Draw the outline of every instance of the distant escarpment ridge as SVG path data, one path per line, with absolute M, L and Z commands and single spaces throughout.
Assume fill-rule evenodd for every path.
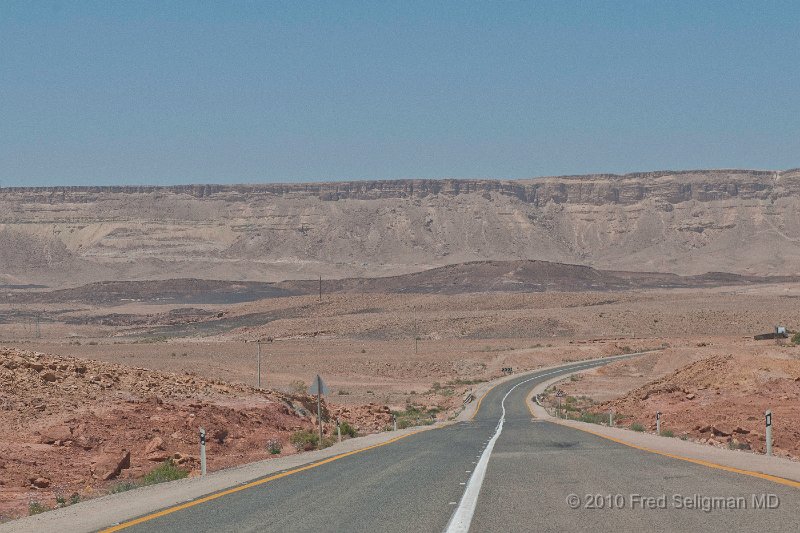
M 480 179 L 415 179 L 346 181 L 299 183 L 274 183 L 223 185 L 216 184 L 113 186 L 8 187 L 1 189 L 8 195 L 22 195 L 22 200 L 35 202 L 66 201 L 90 201 L 95 195 L 112 194 L 173 194 L 201 198 L 223 195 L 229 200 L 246 200 L 249 195 L 283 196 L 288 195 L 310 195 L 326 201 L 345 199 L 422 198 L 431 195 L 452 195 L 476 193 L 497 193 L 537 205 L 549 203 L 612 203 L 631 204 L 651 197 L 671 203 L 693 200 L 705 201 L 736 197 L 761 199 L 800 194 L 800 168 L 782 171 L 721 169 L 714 170 L 659 171 L 622 174 L 596 174 L 533 178 L 524 180 Z
M 42 284 L 51 287 L 73 287 L 95 281 L 191 278 L 269 282 L 290 279 L 368 277 L 408 274 L 436 267 L 478 261 L 537 260 L 617 271 L 666 272 L 691 276 L 716 271 L 752 276 L 792 276 L 800 274 L 800 169 L 782 171 L 728 170 L 667 171 L 617 175 L 562 176 L 524 180 L 410 179 L 406 180 L 244 185 L 193 185 L 162 187 L 20 187 L 0 189 L 0 285 Z

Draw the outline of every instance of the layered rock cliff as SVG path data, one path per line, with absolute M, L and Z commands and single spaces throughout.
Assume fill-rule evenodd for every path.
M 163 187 L 69 187 L 0 189 L 0 284 L 35 282 L 61 287 L 102 279 L 142 279 L 184 277 L 261 280 L 398 274 L 446 264 L 485 259 L 534 259 L 591 265 L 598 268 L 698 274 L 712 270 L 752 274 L 800 274 L 800 170 L 778 171 L 717 170 L 555 177 L 526 180 L 409 180 L 298 184 L 202 185 Z

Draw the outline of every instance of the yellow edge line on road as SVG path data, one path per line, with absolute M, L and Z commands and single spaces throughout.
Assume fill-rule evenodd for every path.
M 101 533 L 109 533 L 121 530 L 136 525 L 185 509 L 244 490 L 304 471 L 359 453 L 387 445 L 425 430 L 419 430 L 389 440 L 385 442 L 333 456 L 326 459 L 242 485 L 206 496 L 131 520 L 123 522 L 117 525 L 101 530 Z
M 795 488 L 800 488 L 800 482 L 764 473 L 736 468 L 698 459 L 678 455 L 632 444 L 625 441 L 586 429 L 570 425 L 560 424 L 560 425 L 574 429 L 600 437 L 628 447 L 674 459 L 688 462 L 712 468 L 739 474 L 758 478 Z M 528 408 L 531 413 L 535 417 L 531 404 L 526 401 Z
M 478 413 L 481 406 L 481 404 L 485 397 L 496 387 L 502 383 L 497 383 L 491 387 L 486 391 L 485 392 L 478 401 L 476 405 L 475 411 L 473 413 L 470 418 L 470 420 L 473 420 Z

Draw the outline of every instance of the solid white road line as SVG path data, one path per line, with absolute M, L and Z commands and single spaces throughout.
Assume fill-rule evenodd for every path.
M 469 530 L 490 457 L 495 444 L 502 431 L 505 419 L 505 400 L 514 389 L 523 384 L 558 372 L 551 373 L 535 376 L 520 382 L 515 385 L 506 393 L 501 401 L 502 414 L 494 432 L 479 460 L 470 478 L 458 507 L 454 512 L 445 531 L 449 533 L 467 533 Z
M 468 533 L 487 468 L 488 462 L 496 442 L 502 432 L 506 414 L 505 401 L 514 389 L 527 382 L 560 373 L 565 373 L 563 368 L 551 372 L 537 375 L 522 381 L 510 388 L 501 400 L 501 415 L 494 433 L 487 446 L 481 455 L 477 465 L 469 480 L 468 484 L 457 508 L 452 515 L 445 532 L 450 533 Z M 593 366 L 598 366 L 595 361 L 586 364 L 570 367 L 570 370 Z M 626 355 L 606 358 L 608 360 L 639 354 L 624 354 Z

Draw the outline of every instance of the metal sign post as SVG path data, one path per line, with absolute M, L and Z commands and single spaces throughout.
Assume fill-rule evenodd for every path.
M 772 414 L 770 409 L 765 412 L 766 436 L 766 455 L 771 457 L 772 453 Z
M 563 390 L 559 389 L 556 393 L 556 395 L 555 395 L 558 400 L 558 410 L 557 417 L 559 418 L 563 418 L 562 403 L 562 399 L 565 395 L 565 392 Z
M 659 410 L 656 414 L 656 425 L 657 435 L 661 435 L 661 413 Z
M 323 439 L 323 429 L 321 413 L 321 394 L 328 394 L 328 389 L 319 375 L 317 375 L 315 381 L 309 389 L 309 394 L 317 394 L 317 410 L 319 430 L 319 448 L 322 449 Z

